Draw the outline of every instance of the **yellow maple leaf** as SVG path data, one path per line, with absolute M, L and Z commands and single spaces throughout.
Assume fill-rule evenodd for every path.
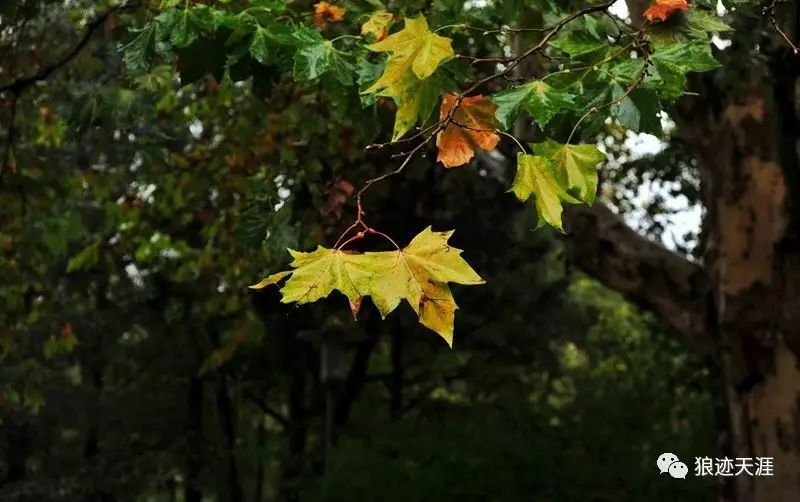
M 385 39 L 388 34 L 388 30 L 394 21 L 394 16 L 392 13 L 384 11 L 379 11 L 372 14 L 366 22 L 361 26 L 361 34 L 365 36 L 371 34 L 377 42 Z
M 362 274 L 366 273 L 362 268 L 363 255 L 340 250 L 324 248 L 320 246 L 314 251 L 309 253 L 289 250 L 295 260 L 290 264 L 295 270 L 291 271 L 291 276 L 281 290 L 283 303 L 296 302 L 300 304 L 309 303 L 328 296 L 334 289 L 342 292 L 352 303 L 362 296 L 355 287 L 356 282 Z
M 430 226 L 414 238 L 405 248 L 394 251 L 355 253 L 319 247 L 311 254 L 289 250 L 295 259 L 291 265 L 293 270 L 274 274 L 250 288 L 259 289 L 279 282 L 291 274 L 281 292 L 283 296 L 282 302 L 309 303 L 325 297 L 336 289 L 346 296 L 355 316 L 364 296 L 370 296 L 383 318 L 397 308 L 405 299 L 418 315 L 421 323 L 441 336 L 452 347 L 454 318 L 457 307 L 447 282 L 471 285 L 480 284 L 484 282 L 461 256 L 462 251 L 447 244 L 452 232 L 433 232 Z
M 440 64 L 454 57 L 455 53 L 452 48 L 450 39 L 436 34 L 430 31 L 425 17 L 421 15 L 416 18 L 407 18 L 403 30 L 393 34 L 381 41 L 367 46 L 369 50 L 376 52 L 389 52 L 390 56 L 380 78 L 363 93 L 374 93 L 391 87 L 399 83 L 404 77 L 408 71 L 412 71 L 418 79 L 426 79 L 435 71 Z

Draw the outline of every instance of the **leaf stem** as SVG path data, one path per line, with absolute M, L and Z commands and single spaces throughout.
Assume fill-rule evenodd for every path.
M 357 35 L 345 34 L 336 37 L 330 40 L 331 43 L 344 39 L 361 39 L 362 37 Z

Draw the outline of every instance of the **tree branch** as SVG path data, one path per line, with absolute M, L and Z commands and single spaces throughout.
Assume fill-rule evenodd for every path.
M 671 326 L 683 334 L 692 345 L 701 350 L 707 346 L 705 323 L 706 298 L 709 287 L 705 273 L 702 267 L 644 237 L 624 223 L 622 219 L 605 206 L 598 205 L 591 208 L 583 206 L 571 206 L 564 212 L 567 234 L 566 240 L 570 261 L 605 285 L 619 292 L 629 300 L 655 312 Z
M 37 82 L 46 80 L 54 72 L 68 63 L 77 56 L 88 43 L 94 34 L 108 19 L 112 14 L 135 5 L 123 2 L 110 8 L 88 23 L 82 37 L 76 45 L 59 59 L 44 66 L 34 75 L 19 78 L 10 83 L 0 86 L 0 93 L 9 92 L 18 95 L 26 88 Z
M 284 415 L 275 409 L 265 400 L 251 393 L 246 393 L 245 398 L 260 409 L 262 412 L 270 417 L 280 424 L 285 430 L 289 425 L 289 419 Z
M 2 163 L 0 163 L 0 182 L 1 184 L 9 165 L 14 144 L 15 132 L 15 126 L 18 103 L 18 95 L 16 92 L 11 99 L 11 108 L 9 116 L 9 122 L 7 130 L 4 152 L 2 158 Z

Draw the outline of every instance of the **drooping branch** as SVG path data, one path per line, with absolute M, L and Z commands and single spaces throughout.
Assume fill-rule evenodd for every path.
M 653 311 L 671 326 L 684 335 L 691 344 L 702 351 L 707 345 L 705 323 L 705 300 L 708 289 L 707 278 L 702 267 L 646 238 L 624 223 L 622 219 L 605 206 L 599 204 L 593 207 L 571 206 L 565 211 L 566 240 L 570 261 L 607 286 L 617 291 L 631 301 Z

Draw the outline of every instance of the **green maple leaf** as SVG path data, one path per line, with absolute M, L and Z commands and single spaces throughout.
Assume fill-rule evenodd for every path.
M 259 62 L 265 65 L 269 63 L 269 47 L 273 44 L 268 30 L 258 25 L 253 34 L 249 47 L 249 52 L 252 57 Z
M 608 49 L 608 43 L 605 39 L 592 37 L 588 33 L 581 31 L 575 31 L 571 32 L 565 32 L 549 43 L 549 46 L 560 50 L 570 55 L 575 58 L 580 58 L 584 56 L 591 55 L 599 51 L 603 51 Z
M 336 49 L 331 41 L 325 40 L 302 48 L 295 53 L 294 58 L 293 76 L 299 82 L 311 81 L 329 72 L 341 83 L 349 86 L 353 81 L 354 66 L 344 58 L 342 53 Z
M 644 132 L 656 134 L 661 134 L 661 122 L 658 114 L 661 110 L 657 94 L 654 90 L 639 88 L 625 94 L 627 90 L 615 83 L 612 86 L 612 99 L 617 100 L 624 95 L 619 103 L 615 103 L 611 108 L 612 114 L 617 117 L 621 125 L 635 132 Z
M 419 79 L 410 72 L 398 83 L 380 93 L 381 96 L 391 97 L 397 105 L 392 141 L 400 138 L 418 123 L 423 123 L 429 118 L 439 99 L 441 84 L 435 77 L 423 80 Z
M 555 115 L 562 110 L 576 107 L 575 96 L 569 92 L 557 89 L 540 80 L 534 80 L 523 85 L 495 94 L 490 97 L 497 107 L 496 114 L 497 121 L 506 129 L 512 127 L 520 109 L 526 110 L 543 129 Z
M 419 317 L 421 323 L 441 336 L 452 346 L 454 318 L 457 307 L 447 282 L 472 285 L 484 282 L 461 256 L 461 250 L 451 247 L 447 242 L 453 232 L 433 232 L 429 227 L 414 238 L 409 245 L 396 251 L 372 252 L 361 254 L 319 247 L 314 252 L 306 253 L 289 250 L 295 260 L 291 263 L 293 270 L 273 274 L 250 288 L 259 289 L 277 283 L 289 277 L 281 291 L 284 303 L 296 302 L 300 304 L 312 302 L 326 297 L 336 289 L 347 297 L 355 315 L 364 296 L 370 296 L 383 317 L 395 310 L 403 300 L 407 301 Z
M 123 63 L 127 73 L 132 76 L 138 76 L 147 72 L 150 67 L 150 61 L 156 42 L 156 24 L 149 24 L 139 32 L 133 40 L 123 47 L 124 52 Z
M 706 34 L 727 32 L 734 30 L 731 26 L 722 21 L 716 13 L 699 9 L 689 9 L 687 19 L 687 25 L 690 30 Z
M 548 139 L 544 142 L 531 145 L 536 153 L 549 160 L 557 171 L 566 175 L 568 191 L 575 194 L 577 198 L 590 205 L 594 202 L 598 185 L 597 164 L 604 161 L 606 157 L 596 146 L 588 144 L 575 145 L 569 144 L 561 144 Z
M 517 159 L 517 172 L 511 190 L 521 202 L 525 202 L 533 196 L 540 223 L 544 222 L 563 232 L 562 215 L 563 210 L 562 202 L 577 204 L 581 202 L 566 192 L 566 174 L 555 167 L 550 159 L 544 157 L 519 153 Z
M 655 67 L 655 77 L 659 82 L 658 89 L 661 95 L 667 99 L 676 99 L 682 94 L 686 84 L 686 74 L 690 72 L 700 72 L 709 71 L 717 68 L 721 65 L 714 59 L 707 41 L 682 41 L 658 46 L 652 56 Z
M 430 31 L 425 17 L 421 15 L 416 18 L 406 18 L 404 29 L 391 35 L 382 41 L 366 46 L 370 50 L 376 52 L 386 52 L 390 53 L 382 76 L 364 93 L 372 93 L 388 89 L 391 94 L 396 95 L 400 93 L 391 87 L 398 85 L 411 71 L 418 78 L 423 80 L 431 76 L 440 64 L 454 57 L 454 52 L 451 45 L 451 39 L 438 35 Z

